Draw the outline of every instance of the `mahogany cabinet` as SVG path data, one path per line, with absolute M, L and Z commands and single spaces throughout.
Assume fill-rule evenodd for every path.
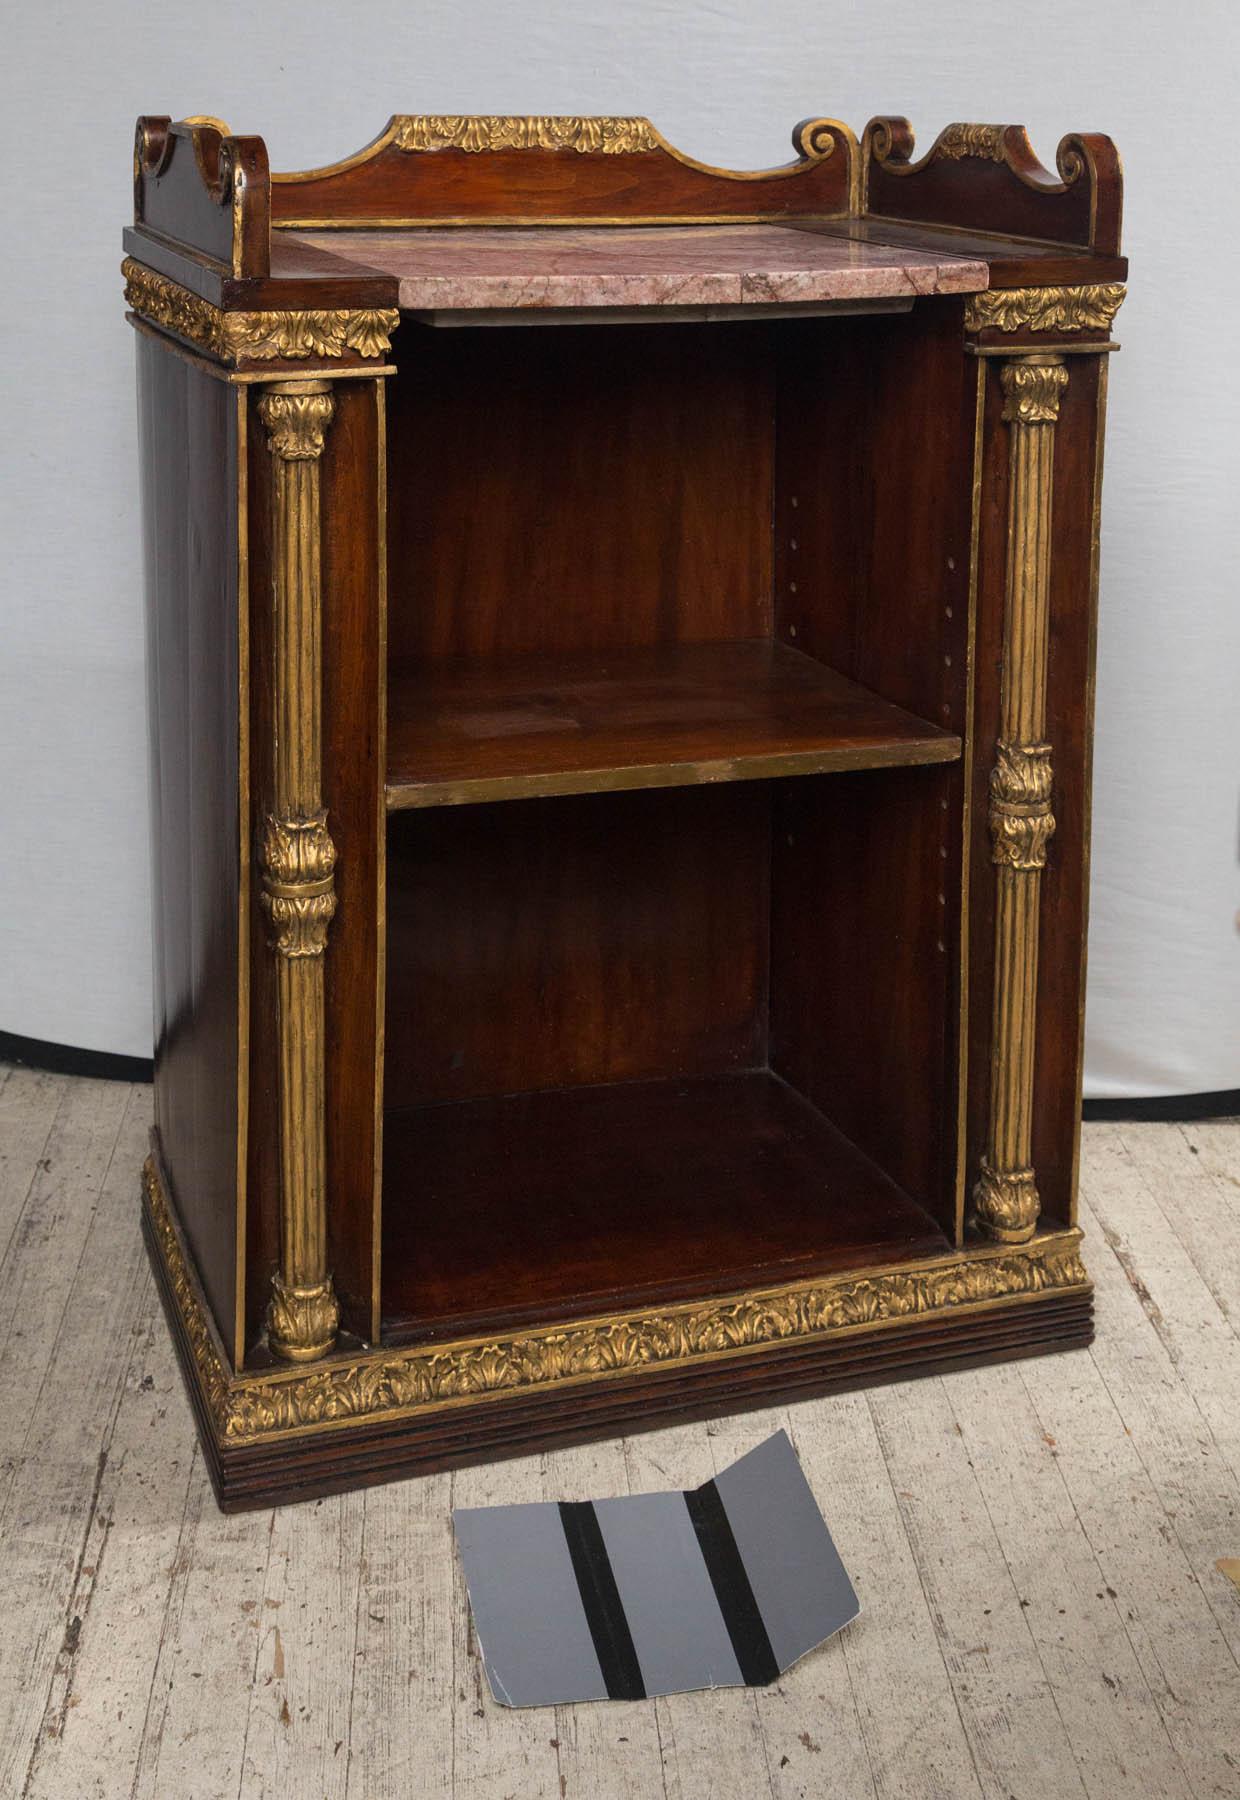
M 148 629 L 155 879 L 156 1125 L 144 1179 L 144 1223 L 221 1503 L 233 1508 L 882 1377 L 1087 1343 L 1092 1307 L 1075 1218 L 1089 831 L 1089 769 L 1103 416 L 1112 322 L 1123 296 L 1119 157 L 1105 136 L 1065 137 L 1050 173 L 1017 126 L 951 125 L 919 159 L 905 120 L 798 125 L 790 165 L 737 175 L 683 157 L 643 118 L 399 117 L 357 155 L 308 173 L 271 174 L 263 144 L 209 119 L 139 121 L 124 277 L 137 349 Z

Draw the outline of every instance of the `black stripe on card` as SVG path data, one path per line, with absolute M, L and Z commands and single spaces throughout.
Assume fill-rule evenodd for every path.
M 716 1483 L 712 1479 L 696 1490 L 685 1492 L 685 1502 L 742 1676 L 748 1686 L 762 1686 L 771 1684 L 781 1673 Z
M 610 1700 L 645 1699 L 645 1684 L 624 1609 L 593 1504 L 559 1502 L 559 1513 L 587 1622 Z

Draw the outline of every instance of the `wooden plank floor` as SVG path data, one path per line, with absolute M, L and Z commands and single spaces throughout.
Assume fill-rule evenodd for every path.
M 1100 1331 L 1093 1351 L 932 1379 L 428 1479 L 283 1510 L 224 1519 L 215 1509 L 138 1236 L 137 1181 L 150 1108 L 149 1089 L 0 1068 L 0 1515 L 4 1601 L 0 1648 L 0 1795 L 201 1800 L 273 1795 L 280 1800 L 542 1800 L 866 1800 L 1042 1800 L 1167 1800 L 1240 1795 L 1240 1594 L 1215 1563 L 1240 1551 L 1240 1123 L 1086 1127 L 1082 1207 Z M 782 1423 L 791 1434 L 862 1598 L 863 1618 L 770 1689 L 520 1712 L 497 1708 L 486 1693 L 450 1537 L 450 1507 L 518 1498 L 579 1498 L 698 1483 Z

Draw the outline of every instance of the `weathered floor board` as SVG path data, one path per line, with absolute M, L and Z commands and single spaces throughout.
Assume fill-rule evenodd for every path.
M 617 1800 L 1029 1800 L 1240 1800 L 1240 1593 L 1215 1564 L 1240 1555 L 1240 1123 L 1089 1126 L 1084 1133 L 1083 1215 L 1100 1331 L 1093 1350 L 896 1385 L 226 1520 L 215 1509 L 137 1230 L 137 1186 L 150 1090 L 0 1068 L 0 1521 L 6 1601 L 0 1644 L 0 1793 L 41 1800 Z M 781 1424 L 790 1432 L 862 1598 L 863 1618 L 768 1689 L 512 1713 L 489 1700 L 452 1544 L 450 1506 L 694 1486 Z

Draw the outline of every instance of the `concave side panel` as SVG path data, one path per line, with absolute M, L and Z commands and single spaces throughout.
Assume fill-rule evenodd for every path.
M 151 746 L 155 1027 L 155 1119 L 163 1161 L 221 1338 L 232 1348 L 236 1319 L 239 1095 L 239 946 L 237 449 L 233 394 L 228 388 L 139 332 L 136 337 Z
M 276 967 L 256 882 L 252 895 L 250 946 L 251 1004 L 249 1043 L 250 1111 L 246 1261 L 246 1344 L 252 1350 L 264 1329 L 272 1276 L 280 1258 L 279 1129 Z M 273 497 L 270 453 L 256 395 L 246 386 L 247 462 L 250 474 L 247 528 L 249 589 L 250 695 L 250 813 L 247 838 L 253 850 L 255 868 L 262 821 L 274 810 L 274 763 L 273 758 L 275 645 L 273 591 Z
M 1048 673 L 1047 734 L 1053 747 L 1053 808 L 1058 825 L 1048 853 L 1054 879 L 1042 881 L 1038 1046 L 1035 1061 L 1034 1167 L 1038 1172 L 1044 1217 L 1076 1223 L 1089 895 L 1095 644 L 1105 390 L 1110 356 L 1069 357 L 1070 376 L 1057 429 L 1054 538 L 1050 586 L 1051 625 Z
M 770 632 L 773 376 L 769 333 L 764 326 L 621 327 L 457 332 L 405 325 L 398 338 L 399 373 L 390 382 L 390 651 L 393 658 L 578 650 L 766 636 Z
M 721 1073 L 764 1063 L 768 932 L 769 786 L 743 784 L 718 789 L 674 790 L 521 801 L 394 815 L 389 825 L 386 1045 L 386 1105 L 409 1106 L 559 1086 Z
M 927 299 L 910 319 L 859 320 L 798 328 L 781 363 L 777 461 L 776 596 L 777 634 L 929 721 L 971 742 L 968 703 L 971 491 L 976 371 L 964 354 L 960 304 Z M 955 1236 L 959 1182 L 957 1131 L 964 961 L 960 923 L 965 782 L 963 762 L 943 767 L 790 783 L 774 831 L 771 1039 L 773 1064 Z
M 806 122 L 792 136 L 799 160 L 778 169 L 739 174 L 699 165 L 675 152 L 646 119 L 469 118 L 397 116 L 369 148 L 328 168 L 273 178 L 272 222 L 341 224 L 470 221 L 526 221 L 747 218 L 848 212 L 854 181 L 856 142 L 848 128 L 826 119 Z

